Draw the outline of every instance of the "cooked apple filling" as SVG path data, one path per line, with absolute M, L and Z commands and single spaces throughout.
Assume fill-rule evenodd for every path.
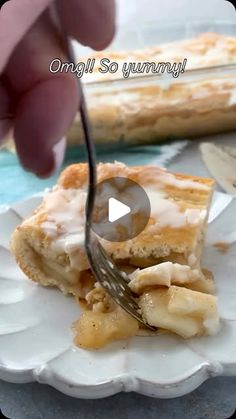
M 166 262 L 145 269 L 137 270 L 130 275 L 131 280 L 129 286 L 136 295 L 141 309 L 142 316 L 148 324 L 177 334 L 185 338 L 190 338 L 195 336 L 216 334 L 219 329 L 219 319 L 217 307 L 217 298 L 210 293 L 214 291 L 214 283 L 212 278 L 205 277 L 203 273 L 196 269 L 192 269 L 188 266 L 170 262 Z M 98 348 L 114 340 L 130 337 L 138 333 L 139 323 L 129 315 L 121 308 L 117 306 L 102 287 L 96 282 L 94 289 L 87 294 L 85 299 L 84 312 L 74 326 L 76 344 L 85 348 Z M 195 289 L 191 289 L 192 284 Z

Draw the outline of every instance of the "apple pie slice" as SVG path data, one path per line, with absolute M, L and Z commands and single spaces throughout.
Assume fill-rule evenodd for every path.
M 218 322 L 217 307 L 213 280 L 209 273 L 201 270 L 200 260 L 209 208 L 214 182 L 210 179 L 170 173 L 156 166 L 144 166 L 128 167 L 120 162 L 99 164 L 97 168 L 99 181 L 118 176 L 125 177 L 134 181 L 144 188 L 149 198 L 151 206 L 151 216 L 144 230 L 135 238 L 122 242 L 110 242 L 104 239 L 100 239 L 103 246 L 120 268 L 130 274 L 130 286 L 137 296 L 144 316 L 150 324 L 175 332 L 185 337 L 211 333 L 215 327 L 208 327 L 208 317 L 217 326 Z M 136 334 L 139 328 L 137 322 L 115 304 L 101 287 L 96 284 L 90 269 L 84 247 L 84 212 L 87 194 L 88 164 L 75 164 L 67 168 L 61 175 L 57 184 L 44 198 L 42 203 L 32 216 L 24 221 L 13 233 L 11 246 L 17 262 L 28 277 L 44 286 L 56 286 L 64 293 L 73 294 L 86 310 L 75 327 L 77 336 L 76 343 L 84 347 L 97 348 L 112 340 L 126 337 Z M 156 314 L 151 304 L 154 300 L 158 301 Z M 158 322 L 159 315 L 166 318 L 166 322 Z M 188 329 L 188 323 L 192 318 L 194 325 Z M 191 300 L 195 306 L 191 309 L 187 303 Z M 187 321 L 187 326 L 182 326 L 182 319 Z M 178 317 L 181 325 L 175 323 Z

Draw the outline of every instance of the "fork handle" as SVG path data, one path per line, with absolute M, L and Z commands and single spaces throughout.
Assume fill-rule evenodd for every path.
M 79 109 L 83 131 L 85 143 L 88 162 L 88 193 L 85 212 L 86 216 L 86 242 L 90 235 L 90 231 L 92 220 L 92 215 L 94 206 L 96 190 L 97 177 L 96 160 L 96 156 L 94 144 L 92 138 L 91 130 L 91 126 L 89 120 L 86 102 L 85 96 L 83 91 L 82 84 L 79 78 L 77 78 L 78 83 L 78 87 L 80 95 L 80 102 Z M 60 33 L 62 37 L 62 41 L 69 60 L 71 62 L 75 65 L 76 63 L 75 57 L 71 41 L 69 37 L 64 29 L 59 13 L 58 12 L 59 25 Z

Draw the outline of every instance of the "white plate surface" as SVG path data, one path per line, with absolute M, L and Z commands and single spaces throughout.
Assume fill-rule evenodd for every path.
M 0 214 L 0 378 L 8 381 L 21 383 L 35 381 L 49 384 L 71 396 L 85 398 L 101 398 L 123 391 L 134 391 L 151 396 L 167 398 L 176 397 L 190 392 L 211 376 L 236 374 L 236 200 L 222 193 L 216 193 L 213 200 L 205 249 L 203 266 L 213 271 L 217 283 L 222 324 L 221 330 L 217 336 L 191 339 L 186 341 L 173 335 L 164 335 L 150 338 L 140 337 L 114 343 L 99 351 L 87 351 L 74 347 L 72 343 L 71 323 L 79 317 L 79 309 L 72 298 L 63 296 L 58 290 L 43 288 L 29 281 L 18 268 L 9 251 L 9 241 L 11 232 L 19 222 L 20 217 L 27 217 L 42 199 L 38 196 L 32 197 L 9 208 L 4 208 Z M 221 253 L 211 245 L 218 241 L 228 241 L 231 245 L 227 253 Z

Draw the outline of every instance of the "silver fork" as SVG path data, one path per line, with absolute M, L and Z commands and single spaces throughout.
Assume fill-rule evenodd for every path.
M 108 293 L 116 303 L 146 327 L 152 330 L 156 330 L 155 328 L 147 324 L 142 317 L 140 308 L 136 300 L 134 295 L 129 287 L 129 278 L 127 274 L 120 271 L 100 243 L 97 237 L 91 229 L 93 211 L 96 193 L 96 163 L 94 146 L 90 134 L 90 127 L 88 119 L 86 105 L 83 94 L 80 107 L 80 112 L 84 135 L 88 160 L 89 177 L 88 190 L 88 194 L 85 213 L 86 214 L 85 235 L 85 247 L 91 269 L 96 279 Z
M 86 103 L 81 84 L 78 78 L 78 86 L 80 93 L 80 113 L 88 161 L 88 193 L 85 211 L 86 218 L 85 231 L 85 247 L 90 266 L 95 278 L 109 294 L 115 302 L 133 317 L 146 327 L 154 331 L 156 329 L 146 323 L 142 317 L 140 309 L 134 295 L 128 285 L 129 281 L 129 277 L 125 273 L 120 271 L 101 245 L 97 237 L 92 230 L 92 217 L 95 200 L 97 179 L 96 162 L 95 149 L 92 139 Z M 76 64 L 73 50 L 70 39 L 64 30 L 61 23 L 61 31 L 65 48 L 69 59 L 71 63 Z

